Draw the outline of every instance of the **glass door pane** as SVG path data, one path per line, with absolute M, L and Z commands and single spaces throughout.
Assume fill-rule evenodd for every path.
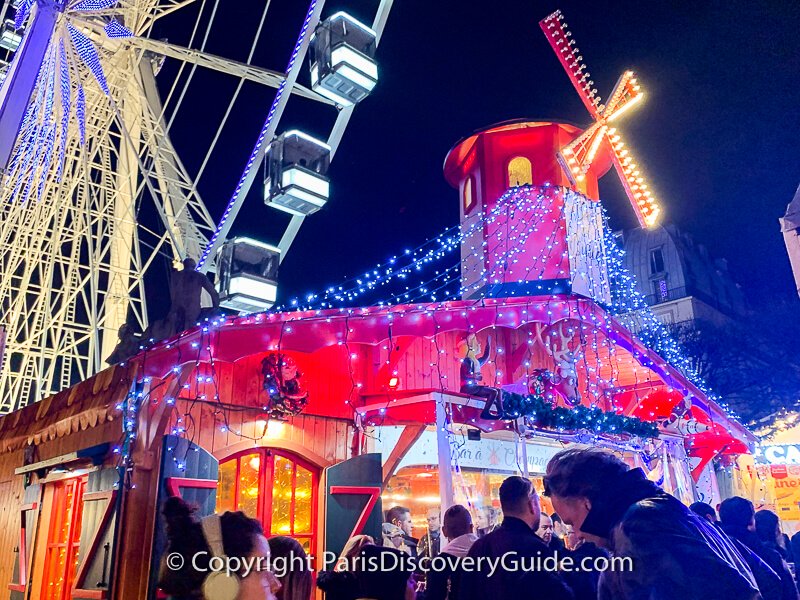
M 249 516 L 255 518 L 261 517 L 258 510 L 260 490 L 259 488 L 262 457 L 260 453 L 256 452 L 242 456 L 239 460 L 239 487 L 237 508 Z
M 282 456 L 275 456 L 273 471 L 272 503 L 271 512 L 271 521 L 270 534 L 275 535 L 292 535 L 292 508 L 293 500 L 294 462 Z
M 221 513 L 236 510 L 236 495 L 237 463 L 236 459 L 219 464 L 219 469 L 218 482 L 216 496 L 216 512 Z

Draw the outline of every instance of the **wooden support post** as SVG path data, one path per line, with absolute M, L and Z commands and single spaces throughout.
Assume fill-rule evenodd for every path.
M 439 482 L 441 505 L 441 511 L 445 511 L 454 504 L 454 495 L 452 473 L 452 457 L 449 437 L 447 428 L 445 400 L 442 393 L 435 393 L 436 411 L 435 409 L 438 460 L 439 474 Z
M 409 425 L 405 426 L 399 438 L 383 466 L 383 487 L 385 488 L 389 480 L 394 473 L 397 467 L 410 448 L 421 436 L 426 428 L 424 424 L 418 425 Z
M 522 445 L 521 448 L 521 457 L 523 464 L 522 473 L 525 478 L 529 478 L 528 450 L 527 443 L 527 438 L 523 435 L 518 434 L 518 438 Z M 527 431 L 524 416 L 518 420 L 518 431 Z
M 112 593 L 115 600 L 126 600 L 130 598 L 148 598 L 152 543 L 158 508 L 158 492 L 163 434 L 174 406 L 164 400 L 169 397 L 175 398 L 193 371 L 195 364 L 189 363 L 181 367 L 168 384 L 162 400 L 156 407 L 141 407 L 139 414 L 138 434 L 132 452 L 134 467 L 131 476 L 132 489 L 123 490 L 122 511 L 118 516 L 117 545 Z

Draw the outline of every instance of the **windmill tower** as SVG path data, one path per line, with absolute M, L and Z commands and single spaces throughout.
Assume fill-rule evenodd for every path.
M 642 89 L 631 70 L 622 75 L 606 104 L 602 103 L 561 14 L 557 11 L 539 23 L 594 121 L 586 130 L 565 123 L 518 120 L 494 125 L 460 141 L 448 154 L 444 167 L 446 180 L 459 190 L 461 225 L 464 238 L 462 245 L 462 293 L 465 299 L 505 296 L 527 296 L 574 293 L 608 303 L 610 291 L 606 271 L 602 214 L 599 208 L 598 180 L 614 166 L 641 226 L 648 227 L 656 224 L 660 209 L 615 125 L 619 118 L 643 100 Z

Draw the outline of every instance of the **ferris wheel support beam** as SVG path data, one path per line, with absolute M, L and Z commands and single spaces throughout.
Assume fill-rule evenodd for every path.
M 198 263 L 198 271 L 206 273 L 212 265 L 214 255 L 224 242 L 239 211 L 258 174 L 270 140 L 275 136 L 279 122 L 288 102 L 304 62 L 311 38 L 319 21 L 325 0 L 311 0 L 308 12 L 288 65 L 284 83 L 279 87 L 248 163 L 215 231 Z
M 172 232 L 173 246 L 173 259 L 179 260 L 188 256 L 197 258 L 206 246 L 208 237 L 214 229 L 215 224 L 200 197 L 192 180 L 178 156 L 166 131 L 166 127 L 161 118 L 163 111 L 151 63 L 146 59 L 139 62 L 139 75 L 146 102 L 145 113 L 143 118 L 144 134 L 154 152 L 151 168 L 145 174 L 146 179 L 154 175 L 158 183 L 161 201 L 155 200 L 165 228 Z
M 326 143 L 330 148 L 330 155 L 331 161 L 337 150 L 353 112 L 355 104 L 341 109 Z M 293 215 L 278 245 L 280 262 L 283 262 L 305 219 L 304 215 Z M 381 0 L 372 27 L 376 34 L 376 46 L 380 41 L 394 0 Z
M 119 109 L 126 128 L 128 141 L 120 144 L 119 151 L 119 167 L 116 174 L 117 200 L 114 204 L 114 231 L 111 239 L 109 283 L 104 305 L 104 330 L 96 347 L 99 355 L 95 356 L 96 364 L 102 364 L 103 359 L 112 353 L 117 343 L 116 333 L 123 324 L 127 323 L 130 301 L 129 278 L 132 271 L 131 262 L 135 256 L 133 250 L 135 223 L 134 214 L 139 165 L 137 158 L 140 152 L 141 124 L 142 119 L 136 118 L 142 113 L 141 96 L 135 91 L 136 81 L 128 82 L 129 92 L 121 97 L 122 105 Z
M 283 73 L 227 59 L 222 57 L 157 40 L 141 37 L 125 39 L 132 46 L 215 71 L 274 88 L 280 88 L 286 79 Z M 334 102 L 299 84 L 295 84 L 292 88 L 292 93 L 324 104 L 335 105 Z

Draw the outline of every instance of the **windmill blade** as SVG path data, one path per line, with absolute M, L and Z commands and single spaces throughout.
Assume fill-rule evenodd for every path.
M 634 71 L 626 71 L 619 79 L 606 105 L 601 114 L 602 118 L 607 122 L 612 122 L 633 106 L 643 100 L 644 94 L 634 75 Z
M 606 133 L 611 150 L 612 161 L 619 175 L 626 193 L 630 201 L 641 227 L 645 228 L 655 226 L 660 210 L 655 198 L 649 189 L 636 163 L 621 138 L 614 128 L 609 128 Z
M 556 11 L 538 23 L 572 83 L 590 114 L 595 118 L 599 117 L 603 109 L 597 90 L 593 88 L 594 82 L 592 81 L 571 33 L 564 21 L 561 11 Z
M 573 185 L 583 180 L 595 157 L 599 148 L 606 136 L 607 125 L 597 122 L 586 130 L 579 136 L 559 151 L 556 157 Z

